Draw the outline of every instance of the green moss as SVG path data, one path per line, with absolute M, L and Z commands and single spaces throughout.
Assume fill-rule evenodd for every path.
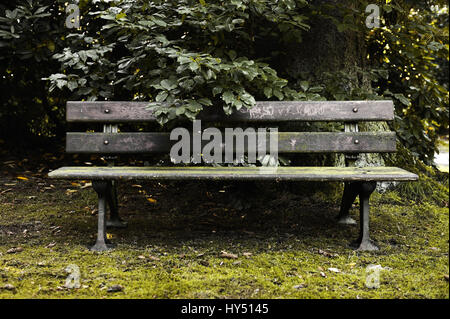
M 129 222 L 129 229 L 110 231 L 117 246 L 115 250 L 103 253 L 90 252 L 87 248 L 95 240 L 96 216 L 92 214 L 96 199 L 92 189 L 81 189 L 71 186 L 69 182 L 53 182 L 55 189 L 42 192 L 33 180 L 21 184 L 25 188 L 4 193 L 0 200 L 0 288 L 8 283 L 16 286 L 14 291 L 0 289 L 0 298 L 357 298 L 449 298 L 448 282 L 443 278 L 448 272 L 449 209 L 443 205 L 437 205 L 436 200 L 409 202 L 399 190 L 380 195 L 376 193 L 373 198 L 371 216 L 371 234 L 382 250 L 372 253 L 358 253 L 348 248 L 348 242 L 358 236 L 358 226 L 338 226 L 334 219 L 337 209 L 336 204 L 326 200 L 326 192 L 314 198 L 304 198 L 277 190 L 277 195 L 262 202 L 260 197 L 248 200 L 254 205 L 246 211 L 237 211 L 220 201 L 222 185 L 215 187 L 205 183 L 144 184 L 142 188 L 123 183 L 120 188 L 121 212 Z M 68 274 L 64 268 L 74 263 L 80 268 L 82 288 L 77 289 L 62 289 Z M 366 268 L 369 264 L 379 264 L 385 269 L 380 272 L 380 289 L 370 289 L 365 286 Z M 219 257 L 222 250 L 239 255 L 237 259 L 226 259 Z M 124 291 L 108 294 L 107 287 L 122 284 Z M 156 199 L 158 203 L 148 203 L 142 195 L 142 189 Z M 23 252 L 7 254 L 9 248 L 23 246 Z M 76 192 L 66 194 L 66 189 L 76 189 Z M 335 273 L 328 268 L 337 268 L 341 272 Z M 318 250 L 337 255 L 328 256 Z M 248 257 L 244 256 L 245 251 L 253 254 Z M 171 199 L 177 197 L 176 206 Z

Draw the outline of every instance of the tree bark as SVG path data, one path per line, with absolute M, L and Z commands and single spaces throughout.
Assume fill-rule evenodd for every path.
M 371 82 L 364 72 L 370 70 L 370 65 L 367 59 L 367 52 L 363 34 L 353 31 L 347 31 L 339 32 L 336 26 L 331 19 L 318 15 L 310 23 L 311 27 L 310 32 L 306 32 L 302 43 L 291 46 L 288 50 L 288 58 L 283 61 L 283 68 L 291 78 L 308 80 L 311 84 L 325 83 L 329 74 L 345 74 L 348 79 L 337 76 L 338 84 L 349 96 L 355 88 L 372 93 Z M 378 154 L 361 154 L 356 165 L 367 166 L 374 166 L 385 165 L 382 156 Z M 317 0 L 312 2 L 313 5 L 336 4 L 363 12 L 366 8 L 358 8 L 358 2 L 350 0 Z M 385 131 L 389 129 L 386 122 L 359 123 L 359 131 Z M 330 161 L 335 165 L 344 165 L 344 156 L 333 156 L 326 161 Z M 344 21 L 338 9 L 331 13 L 339 21 Z M 329 99 L 333 99 L 332 95 L 328 97 Z

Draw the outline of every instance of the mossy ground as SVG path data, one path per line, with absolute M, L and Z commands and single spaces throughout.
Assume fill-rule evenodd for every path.
M 342 226 L 335 223 L 339 199 L 330 200 L 327 191 L 304 195 L 310 184 L 304 184 L 272 183 L 248 184 L 255 191 L 245 194 L 244 209 L 237 209 L 231 198 L 237 193 L 234 184 L 216 182 L 178 183 L 122 183 L 119 188 L 120 212 L 129 223 L 128 229 L 108 231 L 117 247 L 107 253 L 94 253 L 86 248 L 94 243 L 96 228 L 96 196 L 91 187 L 82 188 L 85 182 L 54 181 L 32 171 L 21 172 L 13 170 L 0 179 L 0 298 L 449 298 L 449 282 L 443 277 L 449 273 L 449 202 L 410 200 L 397 191 L 373 195 L 371 215 L 371 235 L 381 250 L 377 252 L 355 252 L 347 246 L 358 234 L 358 226 Z M 365 287 L 366 267 L 370 264 L 381 265 L 380 288 L 372 289 Z M 81 289 L 63 288 L 67 277 L 66 267 L 73 264 L 80 268 Z M 109 293 L 107 288 L 117 284 L 123 286 L 123 292 Z M 221 250 L 238 255 L 235 260 L 220 257 Z M 13 247 L 23 247 L 22 252 L 6 253 Z M 448 194 L 448 175 L 447 182 L 439 191 Z M 8 283 L 15 288 L 10 290 L 4 288 Z M 357 218 L 357 204 L 352 213 Z M 333 272 L 328 268 L 337 268 L 340 272 Z M 24 175 L 28 180 L 16 179 Z

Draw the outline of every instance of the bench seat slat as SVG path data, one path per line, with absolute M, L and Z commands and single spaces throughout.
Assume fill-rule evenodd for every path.
M 352 153 L 391 152 L 396 152 L 396 136 L 394 132 L 278 132 L 278 152 L 283 153 L 337 153 L 341 152 Z M 120 133 L 116 134 L 106 133 L 82 133 L 68 132 L 66 140 L 66 152 L 72 153 L 113 154 L 129 154 L 148 153 L 169 152 L 172 145 L 178 141 L 170 141 L 170 133 L 136 133 Z M 204 145 L 209 141 L 203 141 Z M 268 144 L 269 138 L 266 139 Z
M 192 166 L 190 167 L 63 167 L 49 173 L 49 178 L 68 179 L 115 180 L 127 180 L 131 179 L 154 180 L 250 180 L 285 180 L 308 181 L 413 181 L 418 179 L 417 175 L 396 167 L 366 167 L 362 168 L 356 167 L 280 167 L 276 168 L 266 167 L 206 167 Z
M 244 108 L 234 113 L 230 116 L 226 116 L 220 107 L 208 107 L 198 118 L 207 121 L 227 122 L 232 121 L 259 122 L 309 121 L 327 121 L 344 122 L 367 121 L 390 121 L 394 119 L 394 106 L 391 100 L 379 100 L 377 101 L 269 101 L 257 102 L 255 106 L 249 110 Z M 85 101 L 68 101 L 67 106 L 66 118 L 68 122 L 91 122 L 114 123 L 139 122 L 155 122 L 156 118 L 148 108 L 149 102 Z

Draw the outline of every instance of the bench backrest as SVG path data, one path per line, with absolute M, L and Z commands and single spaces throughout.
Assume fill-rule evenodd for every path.
M 394 132 L 358 132 L 358 122 L 369 121 L 392 121 L 394 117 L 394 107 L 392 101 L 386 100 L 377 101 L 312 101 L 274 102 L 257 102 L 256 106 L 249 110 L 242 109 L 229 117 L 214 108 L 206 108 L 212 111 L 201 113 L 199 119 L 205 122 L 219 122 L 223 123 L 238 122 L 244 122 L 252 126 L 267 126 L 272 123 L 300 121 L 307 122 L 344 122 L 345 131 L 341 132 L 278 132 L 278 153 L 365 153 L 396 152 L 396 136 Z M 67 102 L 67 121 L 82 123 L 104 123 L 104 132 L 67 132 L 66 151 L 70 153 L 116 154 L 127 153 L 133 154 L 142 153 L 169 152 L 174 142 L 169 140 L 170 133 L 150 132 L 118 132 L 118 123 L 133 123 L 156 122 L 156 118 L 148 108 L 149 102 Z

